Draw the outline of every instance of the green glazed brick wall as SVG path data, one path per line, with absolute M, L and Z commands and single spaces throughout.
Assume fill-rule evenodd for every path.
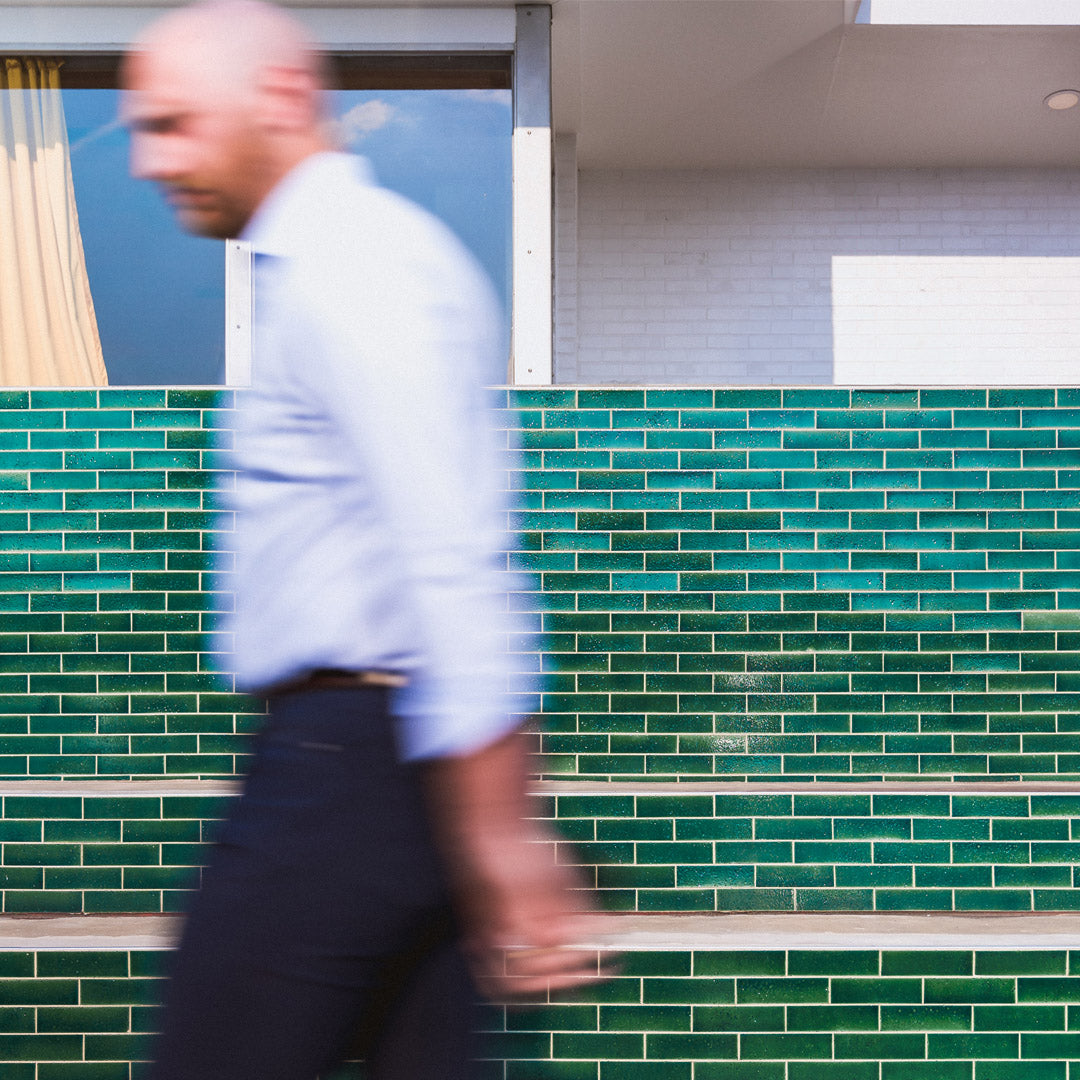
M 1059 911 L 1080 909 L 1080 795 L 1012 794 L 689 794 L 683 795 L 559 794 L 548 811 L 574 845 L 563 859 L 582 863 L 607 907 L 633 911 L 817 910 Z
M 1080 391 L 1070 389 L 774 390 L 519 390 L 513 393 L 524 441 L 524 561 L 543 581 L 542 614 L 550 675 L 544 704 L 550 776 L 602 778 L 1075 778 L 1080 775 L 1080 512 Z
M 213 522 L 210 490 L 214 476 L 210 449 L 219 415 L 214 406 L 229 403 L 228 394 L 196 389 L 102 390 L 0 391 L 0 776 L 11 777 L 202 775 L 233 774 L 253 718 L 251 701 L 231 694 L 212 670 L 205 651 L 208 614 L 216 603 L 207 581 L 209 537 Z
M 919 781 L 1080 780 L 1080 390 L 697 390 L 497 390 L 523 446 L 519 559 L 541 586 L 513 600 L 545 634 L 544 742 L 552 780 L 910 781 L 902 792 L 558 792 L 544 801 L 609 907 L 621 910 L 1077 910 L 1080 805 L 1075 794 L 919 790 Z M 208 572 L 213 527 L 211 444 L 230 395 L 204 390 L 0 391 L 0 777 L 8 780 L 235 776 L 261 708 L 212 671 L 214 593 Z M 1080 1080 L 1080 952 L 1023 951 L 833 952 L 630 952 L 615 980 L 586 994 L 495 1018 L 490 1080 Z M 5 794 L 0 809 L 0 886 L 4 914 L 175 912 L 197 871 L 223 797 L 138 794 Z M 163 953 L 0 951 L 0 1076 L 5 1080 L 136 1080 L 148 1044 Z
M 573 844 L 563 845 L 562 860 L 578 863 L 608 909 L 630 911 L 833 910 L 884 911 L 1080 911 L 1080 795 L 1002 794 L 562 794 L 544 799 L 542 809 Z M 0 805 L 0 894 L 5 914 L 44 913 L 170 912 L 183 910 L 186 890 L 196 885 L 204 849 L 228 797 L 146 795 L 135 790 L 126 796 L 4 796 Z
M 1080 778 L 1080 389 L 817 390 L 516 390 L 508 417 L 523 438 L 522 563 L 539 575 L 543 593 L 516 598 L 546 632 L 549 675 L 544 704 L 549 776 L 590 778 Z M 232 775 L 258 709 L 212 675 L 205 634 L 215 598 L 206 583 L 215 392 L 155 389 L 0 392 L 0 775 L 11 777 Z
M 187 890 L 197 886 L 205 849 L 225 808 L 222 797 L 201 795 L 163 796 L 140 794 L 137 785 L 129 796 L 4 796 L 0 808 L 0 890 L 3 914 L 49 913 L 81 913 L 85 914 L 178 912 L 184 910 Z
M 880 952 L 777 951 L 629 954 L 621 975 L 599 989 L 536 1011 L 508 1014 L 502 1042 L 507 1080 L 547 1076 L 568 1080 L 715 1080 L 1067 1080 L 1080 1078 L 1080 1015 L 1073 1003 L 1077 987 L 1064 953 Z M 532 1063 L 553 1063 L 547 1073 Z
M 488 1080 L 933 1080 L 1080 1080 L 1080 954 L 1057 951 L 838 952 L 804 951 L 629 953 L 616 977 L 604 986 L 531 1009 L 490 1012 Z M 167 958 L 158 952 L 0 952 L 0 1067 L 5 1080 L 127 1080 L 138 1077 L 155 1027 L 156 983 Z

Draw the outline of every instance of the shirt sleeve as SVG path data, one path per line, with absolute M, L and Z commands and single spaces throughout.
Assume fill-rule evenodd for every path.
M 401 597 L 415 613 L 421 666 L 394 704 L 402 723 L 403 751 L 410 759 L 465 754 L 495 741 L 520 724 L 510 683 L 513 672 L 508 645 L 517 630 L 509 610 L 506 565 L 506 434 L 497 432 L 482 377 L 495 369 L 501 327 L 487 282 L 448 235 L 443 247 L 438 233 L 417 245 L 415 234 L 405 237 L 411 251 L 350 252 L 347 266 L 336 266 L 332 286 L 308 282 L 320 295 L 310 297 L 318 313 L 319 371 L 312 373 L 337 429 L 354 452 L 374 498 L 380 524 L 392 535 L 407 596 Z

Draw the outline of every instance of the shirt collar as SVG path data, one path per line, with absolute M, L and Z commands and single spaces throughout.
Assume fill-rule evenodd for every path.
M 284 257 L 292 254 L 303 239 L 312 235 L 312 228 L 324 218 L 327 194 L 351 184 L 374 185 L 374 176 L 366 159 L 345 153 L 328 151 L 311 155 L 303 160 L 281 179 L 264 199 L 238 238 L 249 242 L 254 253 Z

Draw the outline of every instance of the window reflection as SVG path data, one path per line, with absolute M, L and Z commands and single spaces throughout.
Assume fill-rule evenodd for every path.
M 101 341 L 110 385 L 211 384 L 224 381 L 225 274 L 223 244 L 184 235 L 175 225 L 170 211 L 150 185 L 131 180 L 127 173 L 128 134 L 116 121 L 119 91 L 79 87 L 63 91 L 78 212 Z M 509 90 L 340 90 L 330 96 L 342 144 L 370 159 L 380 182 L 434 212 L 458 234 L 485 268 L 509 314 L 511 214 L 511 111 Z M 502 382 L 506 371 L 491 372 L 492 382 Z
M 118 89 L 65 89 L 63 93 L 76 200 L 102 349 L 111 385 L 172 384 L 215 384 L 224 380 L 224 244 L 190 237 L 177 230 L 170 210 L 150 185 L 132 180 L 128 174 L 128 134 L 116 120 L 119 101 Z

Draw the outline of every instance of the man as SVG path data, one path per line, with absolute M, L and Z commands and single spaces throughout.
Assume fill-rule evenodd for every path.
M 171 12 L 152 27 L 125 62 L 123 116 L 132 133 L 132 172 L 161 186 L 184 229 L 204 236 L 248 238 L 255 256 L 255 330 L 253 387 L 241 395 L 236 440 L 235 614 L 230 621 L 238 686 L 268 695 L 269 712 L 242 795 L 215 846 L 181 943 L 168 995 L 153 1080 L 309 1080 L 350 1055 L 359 1037 L 373 1080 L 470 1077 L 472 986 L 462 955 L 493 992 L 532 994 L 596 979 L 595 955 L 566 947 L 580 930 L 570 880 L 525 818 L 525 749 L 503 702 L 505 635 L 495 563 L 501 542 L 492 440 L 479 384 L 496 338 L 488 289 L 457 241 L 425 213 L 371 183 L 358 160 L 334 152 L 324 115 L 320 61 L 295 23 L 280 10 L 249 0 L 226 0 Z

